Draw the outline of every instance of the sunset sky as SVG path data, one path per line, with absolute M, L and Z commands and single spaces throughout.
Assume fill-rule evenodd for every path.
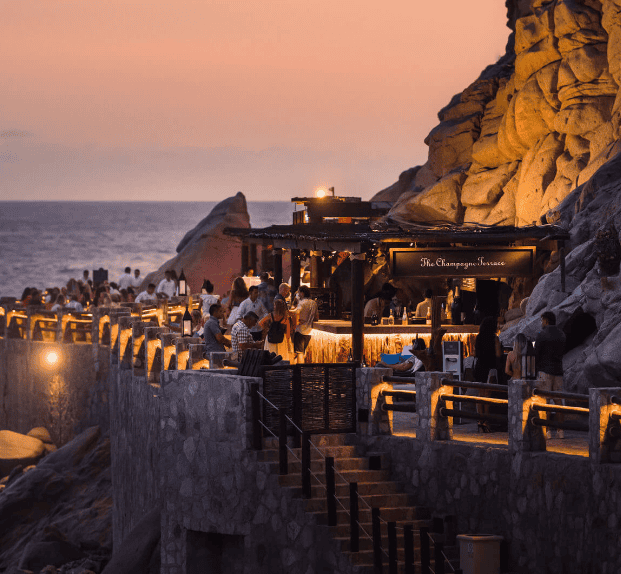
M 287 200 L 293 195 L 305 195 L 321 184 L 335 186 L 337 194 L 368 197 L 396 181 L 401 171 L 426 161 L 427 149 L 423 140 L 437 122 L 437 111 L 503 54 L 509 31 L 506 27 L 506 8 L 501 0 L 384 1 L 358 0 L 99 0 L 92 3 L 81 0 L 1 0 L 0 37 L 0 200 L 168 200 L 217 201 L 242 190 L 249 200 Z

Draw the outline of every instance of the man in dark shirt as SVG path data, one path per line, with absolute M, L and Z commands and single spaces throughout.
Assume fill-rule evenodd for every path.
M 538 374 L 538 389 L 554 391 L 561 391 L 563 384 L 563 369 L 562 362 L 565 346 L 566 336 L 556 325 L 556 318 L 553 312 L 544 312 L 541 317 L 542 329 L 535 339 L 535 351 L 536 367 Z M 563 413 L 558 413 L 556 419 L 562 423 L 564 419 Z M 557 432 L 557 438 L 563 438 L 564 432 L 560 428 Z M 551 438 L 551 432 L 547 430 L 547 438 Z
M 211 316 L 204 326 L 204 333 L 205 347 L 204 354 L 207 355 L 212 352 L 225 352 L 224 346 L 231 347 L 231 341 L 224 336 L 220 328 L 220 321 L 224 316 L 224 308 L 219 304 L 212 304 L 209 310 Z

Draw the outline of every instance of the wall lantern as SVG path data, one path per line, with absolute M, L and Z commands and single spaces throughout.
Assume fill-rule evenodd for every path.
M 182 318 L 182 337 L 191 337 L 192 333 L 192 318 L 189 312 L 188 305 L 186 305 L 186 308 Z
M 182 268 L 179 278 L 179 286 L 178 288 L 179 292 L 179 296 L 184 297 L 187 295 L 187 282 Z
M 525 351 L 521 358 L 522 379 L 532 380 L 536 379 L 535 351 L 532 343 L 528 340 Z

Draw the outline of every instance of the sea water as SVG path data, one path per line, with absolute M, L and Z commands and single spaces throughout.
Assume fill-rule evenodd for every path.
M 25 287 L 45 288 L 65 285 L 70 278 L 80 279 L 84 269 L 91 271 L 101 268 L 109 270 L 109 281 L 116 281 L 126 267 L 139 268 L 143 277 L 176 255 L 176 248 L 183 236 L 209 214 L 217 202 L 0 202 L 0 296 L 20 296 Z M 289 202 L 248 202 L 251 227 L 260 228 L 276 224 L 291 224 L 294 206 Z

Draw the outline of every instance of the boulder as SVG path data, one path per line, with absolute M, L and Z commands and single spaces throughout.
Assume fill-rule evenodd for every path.
M 128 535 L 118 549 L 116 549 L 111 560 L 101 574 L 150 574 L 150 563 L 159 543 L 161 535 L 160 524 L 160 509 L 156 508 L 146 515 L 142 519 Z
M 466 178 L 465 170 L 456 170 L 446 176 L 423 192 L 409 196 L 406 202 L 400 202 L 392 208 L 388 215 L 392 217 L 400 217 L 410 221 L 421 221 L 425 222 L 440 221 L 456 222 L 460 220 L 461 214 L 461 206 L 459 198 L 461 186 Z
M 234 197 L 230 197 L 217 204 L 208 215 L 197 226 L 187 233 L 177 247 L 178 255 L 166 262 L 156 271 L 146 276 L 141 288 L 143 288 L 149 283 L 157 284 L 164 276 L 166 269 L 174 269 L 178 276 L 183 269 L 192 293 L 198 293 L 205 278 L 213 282 L 216 293 L 223 293 L 230 289 L 233 278 L 239 274 L 241 267 L 241 240 L 232 236 L 224 235 L 223 230 L 228 227 L 249 228 L 250 223 L 245 196 L 239 191 Z
M 83 558 L 84 554 L 78 547 L 66 541 L 53 541 L 29 542 L 24 549 L 19 565 L 20 568 L 37 572 L 48 565 L 57 566 L 61 566 L 67 563 Z
M 494 169 L 485 169 L 480 166 L 473 164 L 469 170 L 467 178 L 463 184 L 461 191 L 461 202 L 465 207 L 485 205 L 495 203 L 502 193 L 504 187 L 515 174 L 519 166 L 519 161 L 505 164 Z
M 4 477 L 10 474 L 15 467 L 21 466 L 22 468 L 36 463 L 44 456 L 46 452 L 44 444 L 40 439 L 30 436 L 20 434 L 12 431 L 2 430 L 0 433 L 0 476 Z
M 416 166 L 401 173 L 397 182 L 377 193 L 371 198 L 371 202 L 386 202 L 395 203 L 404 193 L 413 192 L 415 185 L 415 179 L 418 172 L 421 168 L 421 166 Z

